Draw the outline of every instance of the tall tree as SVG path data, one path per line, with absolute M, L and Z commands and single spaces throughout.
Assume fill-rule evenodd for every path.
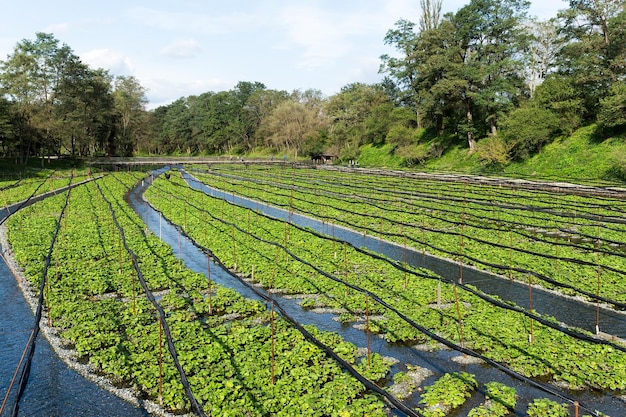
M 66 71 L 56 95 L 55 118 L 61 122 L 57 127 L 56 133 L 61 143 L 72 155 L 84 156 L 106 152 L 106 142 L 111 138 L 114 120 L 113 113 L 112 78 L 107 72 L 101 69 L 93 70 L 81 62 L 74 62 L 66 66 Z
M 0 144 L 3 157 L 4 156 L 11 156 L 14 150 L 15 145 L 14 140 L 13 113 L 12 105 L 9 101 L 2 97 L 0 97 Z
M 380 86 L 360 83 L 354 83 L 342 87 L 341 91 L 329 99 L 325 107 L 325 112 L 328 118 L 328 123 L 329 135 L 332 142 L 338 144 L 342 147 L 348 145 L 352 147 L 357 148 L 367 140 L 368 135 L 366 122 L 374 110 L 380 105 L 389 101 L 388 97 Z M 374 121 L 370 119 L 370 124 Z
M 148 101 L 146 97 L 146 90 L 134 76 L 120 76 L 115 79 L 115 85 L 113 95 L 119 128 L 116 137 L 116 141 L 109 141 L 109 148 L 107 153 L 111 154 L 132 155 L 135 141 L 135 135 L 144 127 L 142 123 L 145 119 L 145 106 Z
M 296 159 L 299 152 L 301 152 L 308 141 L 318 137 L 325 124 L 325 119 L 313 96 L 305 92 L 305 100 L 295 100 L 293 99 L 281 102 L 263 122 L 261 127 L 266 133 L 272 146 L 283 152 L 294 152 Z
M 524 76 L 531 95 L 532 96 L 537 86 L 543 82 L 548 75 L 557 69 L 557 58 L 560 51 L 565 44 L 565 40 L 563 36 L 559 35 L 559 27 L 555 18 L 547 21 L 532 20 L 525 26 L 528 36 L 528 43 L 522 57 L 523 63 Z
M 425 32 L 431 30 L 437 29 L 441 20 L 441 16 L 442 0 L 420 0 L 420 5 L 421 13 L 419 21 L 419 26 L 420 32 Z
M 259 130 L 262 123 L 278 105 L 290 99 L 290 94 L 286 91 L 265 89 L 252 92 L 245 105 L 245 110 L 248 119 L 251 123 L 251 127 L 254 132 L 252 136 L 252 142 L 248 144 L 249 149 L 253 149 L 262 144 L 266 138 L 263 136 L 263 132 Z
M 52 132 L 54 128 L 53 110 L 55 94 L 64 75 L 66 64 L 79 61 L 67 45 L 63 45 L 50 33 L 37 33 L 35 40 L 24 39 L 16 45 L 13 52 L 1 66 L 0 78 L 4 94 L 16 105 L 18 122 L 17 133 L 19 140 L 19 150 L 21 162 L 25 162 L 29 156 L 44 149 L 49 150 L 56 147 L 51 142 Z
M 495 134 L 499 118 L 513 107 L 513 100 L 520 94 L 523 83 L 519 61 L 515 60 L 516 54 L 523 50 L 525 39 L 521 30 L 521 23 L 526 17 L 529 2 L 525 0 L 472 0 L 468 5 L 462 8 L 454 15 L 455 37 L 458 53 L 457 60 L 462 61 L 461 72 L 455 76 L 467 82 L 461 94 L 466 116 L 465 123 L 458 127 L 465 132 L 471 153 L 475 151 L 477 136 L 483 134 L 482 124 L 485 124 L 491 134 Z
M 569 9 L 563 10 L 559 15 L 563 23 L 562 31 L 568 41 L 559 57 L 559 68 L 562 74 L 572 79 L 577 88 L 581 90 L 585 99 L 586 121 L 594 121 L 598 111 L 600 100 L 608 95 L 612 84 L 626 76 L 626 23 L 626 3 L 622 0 L 571 0 Z
M 382 62 L 379 71 L 381 73 L 388 74 L 390 78 L 394 80 L 399 87 L 401 92 L 400 97 L 401 102 L 414 108 L 417 116 L 418 126 L 421 127 L 422 119 L 420 114 L 421 96 L 423 91 L 421 90 L 418 82 L 420 59 L 418 40 L 418 34 L 415 30 L 415 23 L 409 21 L 404 18 L 395 23 L 396 28 L 388 31 L 384 39 L 384 44 L 394 46 L 401 56 L 396 57 L 386 54 L 379 56 Z

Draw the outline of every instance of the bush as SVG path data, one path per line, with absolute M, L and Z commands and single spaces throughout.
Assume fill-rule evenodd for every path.
M 557 116 L 551 111 L 543 108 L 533 107 L 522 107 L 511 112 L 507 118 L 503 121 L 501 132 L 504 139 L 511 148 L 511 156 L 514 158 L 525 159 L 541 149 L 553 136 L 558 130 L 559 121 Z
M 581 126 L 585 110 L 584 101 L 581 95 L 581 90 L 573 84 L 573 79 L 551 73 L 542 84 L 537 87 L 532 99 L 533 103 L 538 107 L 552 111 L 557 116 L 559 132 L 570 135 Z
M 481 164 L 491 166 L 502 166 L 508 164 L 510 160 L 511 145 L 502 138 L 497 136 L 485 138 L 477 143 L 477 155 L 481 163 Z

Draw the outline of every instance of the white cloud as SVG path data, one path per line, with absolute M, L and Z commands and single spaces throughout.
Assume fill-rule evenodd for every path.
M 91 68 L 103 68 L 109 70 L 114 75 L 133 75 L 135 71 L 134 65 L 129 57 L 116 51 L 109 49 L 96 49 L 80 54 L 82 61 L 89 65 Z
M 200 50 L 200 45 L 198 41 L 192 38 L 182 39 L 174 41 L 162 48 L 161 53 L 167 56 L 176 57 L 192 57 L 196 55 Z

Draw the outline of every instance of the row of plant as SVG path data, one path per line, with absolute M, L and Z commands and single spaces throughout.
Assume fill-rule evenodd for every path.
M 530 343 L 528 336 L 533 324 L 525 315 L 496 306 L 470 293 L 456 290 L 453 286 L 443 284 L 438 292 L 439 282 L 421 271 L 394 267 L 388 262 L 331 239 L 326 239 L 288 223 L 271 219 L 254 210 L 245 209 L 189 188 L 182 179 L 172 175 L 169 180 L 158 179 L 146 194 L 154 205 L 202 245 L 210 248 L 229 266 L 263 286 L 298 294 L 316 294 L 302 302 L 305 307 L 328 306 L 337 310 L 345 321 L 362 320 L 367 310 L 373 315 L 383 315 L 369 321 L 370 330 L 383 334 L 388 341 L 427 342 L 429 338 L 394 313 L 368 302 L 367 296 L 355 287 L 376 295 L 405 315 L 436 333 L 471 348 L 528 376 L 565 381 L 573 388 L 593 387 L 620 391 L 626 389 L 626 371 L 623 352 L 609 346 L 579 341 L 550 327 L 534 323 L 534 336 Z
M 609 247 L 600 249 L 594 247 L 592 242 L 565 242 L 556 238 L 543 237 L 538 231 L 548 231 L 536 225 L 521 225 L 512 213 L 509 220 L 502 215 L 498 221 L 475 216 L 465 207 L 461 213 L 445 208 L 425 207 L 422 200 L 413 202 L 400 199 L 382 204 L 372 203 L 372 197 L 356 198 L 346 190 L 341 194 L 329 195 L 321 190 L 305 192 L 298 188 L 296 193 L 285 184 L 265 184 L 261 187 L 248 181 L 211 175 L 197 175 L 212 186 L 227 191 L 237 190 L 238 194 L 356 228 L 403 244 L 408 240 L 411 246 L 439 254 L 522 279 L 526 279 L 525 271 L 534 271 L 537 275 L 571 286 L 591 295 L 598 294 L 598 277 L 601 281 L 599 296 L 622 304 L 626 302 L 625 255 Z M 573 289 L 561 290 L 570 293 L 577 293 Z M 603 238 L 608 239 L 607 234 L 604 230 Z M 500 265 L 496 269 L 488 264 Z M 598 227 L 589 223 L 588 228 Z
M 208 415 L 384 415 L 384 404 L 378 397 L 367 392 L 362 385 L 263 303 L 245 299 L 234 291 L 210 282 L 205 275 L 186 269 L 168 246 L 146 230 L 141 220 L 123 200 L 128 188 L 140 178 L 137 173 L 113 174 L 74 189 L 62 223 L 58 245 L 54 249 L 45 298 L 51 324 L 75 351 L 81 361 L 88 361 L 95 369 L 121 386 L 134 388 L 143 396 L 162 403 L 165 408 L 174 412 L 189 411 L 189 403 L 172 359 L 168 354 L 161 328 L 153 307 L 142 293 L 129 255 L 122 246 L 120 233 L 115 226 L 109 208 L 110 202 L 130 248 L 137 256 L 143 276 L 152 291 L 159 291 L 159 303 L 165 311 L 180 363 L 185 370 L 192 390 Z M 62 196 L 55 196 L 21 210 L 9 220 L 9 238 L 16 257 L 31 282 L 35 285 L 41 279 L 42 257 L 59 213 Z M 309 331 L 373 381 L 384 377 L 390 366 L 378 355 L 372 355 L 369 362 L 357 356 L 357 348 L 336 335 L 307 327 Z
M 603 221 L 600 227 L 610 229 L 610 221 L 622 222 L 624 210 L 623 193 L 616 193 L 616 198 L 572 195 L 565 192 L 536 192 L 534 197 L 525 196 L 523 189 L 511 188 L 510 195 L 502 196 L 503 186 L 479 185 L 467 184 L 462 177 L 458 180 L 460 184 L 444 180 L 440 181 L 405 178 L 401 179 L 393 178 L 394 182 L 386 186 L 376 186 L 377 179 L 386 177 L 354 173 L 328 172 L 321 170 L 295 170 L 275 169 L 271 171 L 250 169 L 245 170 L 233 168 L 227 165 L 211 173 L 219 173 L 233 179 L 246 179 L 260 185 L 266 184 L 278 186 L 288 190 L 294 189 L 332 196 L 341 196 L 357 202 L 363 200 L 367 202 L 398 203 L 402 200 L 432 206 L 438 213 L 443 209 L 453 209 L 460 215 L 464 207 L 467 217 L 479 213 L 485 213 L 477 217 L 487 217 L 494 212 L 505 217 L 497 219 L 504 223 L 517 219 L 527 219 L 532 226 L 537 220 L 548 224 L 538 224 L 552 231 L 555 225 L 569 224 L 570 226 L 586 219 L 592 221 L 592 225 L 596 228 L 599 214 Z M 570 196 L 578 201 L 576 204 L 565 204 L 561 200 Z M 320 181 L 317 175 L 328 178 L 324 181 Z M 570 186 L 569 193 L 577 191 Z M 506 218 L 508 213 L 513 213 L 512 217 Z M 505 184 L 512 187 L 516 184 Z M 606 203 L 598 203 L 602 199 Z
M 400 194 L 417 197 L 436 197 L 452 203 L 456 201 L 468 201 L 478 203 L 477 210 L 482 205 L 500 204 L 524 207 L 528 211 L 545 211 L 558 216 L 582 214 L 597 216 L 599 208 L 603 217 L 621 216 L 626 210 L 626 204 L 623 200 L 624 190 L 599 187 L 582 187 L 575 185 L 547 184 L 518 181 L 496 181 L 486 178 L 455 176 L 424 176 L 413 173 L 404 173 L 400 175 L 390 175 L 382 171 L 378 173 L 367 172 L 363 173 L 359 170 L 345 172 L 329 170 L 291 169 L 279 169 L 275 167 L 258 165 L 244 168 L 240 165 L 227 165 L 211 165 L 213 172 L 252 178 L 261 181 L 267 181 L 299 186 L 313 185 L 331 192 L 340 191 L 347 184 L 352 186 L 356 194 L 375 194 L 395 196 Z M 360 178 L 355 184 L 354 178 Z
M 73 177 L 73 183 L 78 183 L 90 177 L 87 170 L 82 169 L 80 170 L 64 170 L 58 171 L 42 170 L 38 172 L 31 177 L 20 179 L 13 179 L 0 182 L 0 207 L 6 207 L 38 195 L 53 191 L 68 185 L 68 180 L 71 174 Z

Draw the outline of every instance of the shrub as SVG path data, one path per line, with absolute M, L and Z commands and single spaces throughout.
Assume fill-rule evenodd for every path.
M 507 118 L 503 122 L 501 131 L 504 139 L 511 147 L 512 157 L 521 159 L 525 159 L 534 153 L 540 150 L 542 146 L 548 142 L 558 130 L 559 121 L 556 115 L 551 111 L 546 109 L 535 107 L 522 107 L 511 112 Z
M 477 143 L 477 155 L 482 165 L 502 166 L 508 164 L 510 160 L 511 145 L 502 138 L 497 136 L 485 138 Z

